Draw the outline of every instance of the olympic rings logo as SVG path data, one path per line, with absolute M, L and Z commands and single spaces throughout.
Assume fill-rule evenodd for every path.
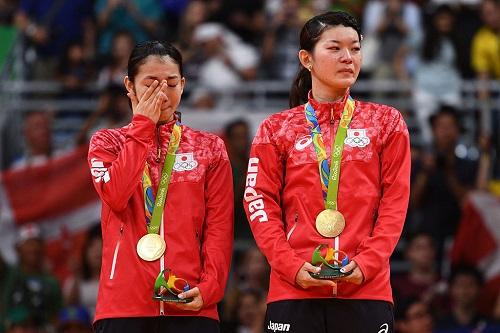
M 367 137 L 349 137 L 344 140 L 345 144 L 347 144 L 351 146 L 359 146 L 363 147 L 369 144 L 370 143 L 370 139 Z

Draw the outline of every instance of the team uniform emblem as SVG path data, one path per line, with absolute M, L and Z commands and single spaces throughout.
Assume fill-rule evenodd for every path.
M 192 151 L 191 153 L 182 153 L 176 154 L 174 163 L 173 170 L 178 171 L 188 171 L 192 170 L 198 166 L 198 163 L 194 158 Z
M 353 147 L 358 147 L 362 148 L 367 146 L 370 142 L 370 138 L 366 135 L 366 129 L 348 129 L 347 132 L 347 136 L 344 141 L 345 144 L 350 146 Z
M 310 135 L 306 135 L 297 139 L 295 143 L 295 148 L 300 151 L 304 150 L 304 149 L 312 143 L 312 138 Z

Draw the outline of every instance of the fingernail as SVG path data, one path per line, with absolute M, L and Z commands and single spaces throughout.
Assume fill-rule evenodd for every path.
M 179 300 L 180 299 L 184 299 L 184 297 L 185 297 L 183 293 L 179 294 L 178 295 Z
M 345 268 L 341 268 L 340 271 L 340 272 L 345 273 L 346 272 Z

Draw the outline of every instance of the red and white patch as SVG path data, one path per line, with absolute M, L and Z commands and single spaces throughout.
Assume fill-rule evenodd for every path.
M 176 154 L 176 156 L 173 168 L 176 171 L 182 172 L 183 171 L 189 171 L 195 169 L 198 165 L 198 163 L 194 158 L 192 151 L 191 153 L 182 153 Z
M 91 161 L 91 173 L 94 178 L 94 182 L 99 183 L 102 179 L 106 184 L 110 179 L 108 169 L 105 167 L 103 162 L 93 158 Z
M 352 147 L 365 147 L 370 143 L 370 139 L 366 134 L 366 129 L 348 129 L 347 132 L 347 136 L 344 141 L 345 144 Z

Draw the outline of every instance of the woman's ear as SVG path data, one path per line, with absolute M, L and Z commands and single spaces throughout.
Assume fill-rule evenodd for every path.
M 311 54 L 307 51 L 303 49 L 301 49 L 298 54 L 299 60 L 304 68 L 305 68 L 310 70 L 312 67 L 312 59 Z
M 134 85 L 132 81 L 130 80 L 128 76 L 125 76 L 124 79 L 124 85 L 128 93 L 129 92 L 134 92 Z
M 181 86 L 181 93 L 182 95 L 185 85 L 186 81 L 185 77 L 182 77 L 180 82 Z

